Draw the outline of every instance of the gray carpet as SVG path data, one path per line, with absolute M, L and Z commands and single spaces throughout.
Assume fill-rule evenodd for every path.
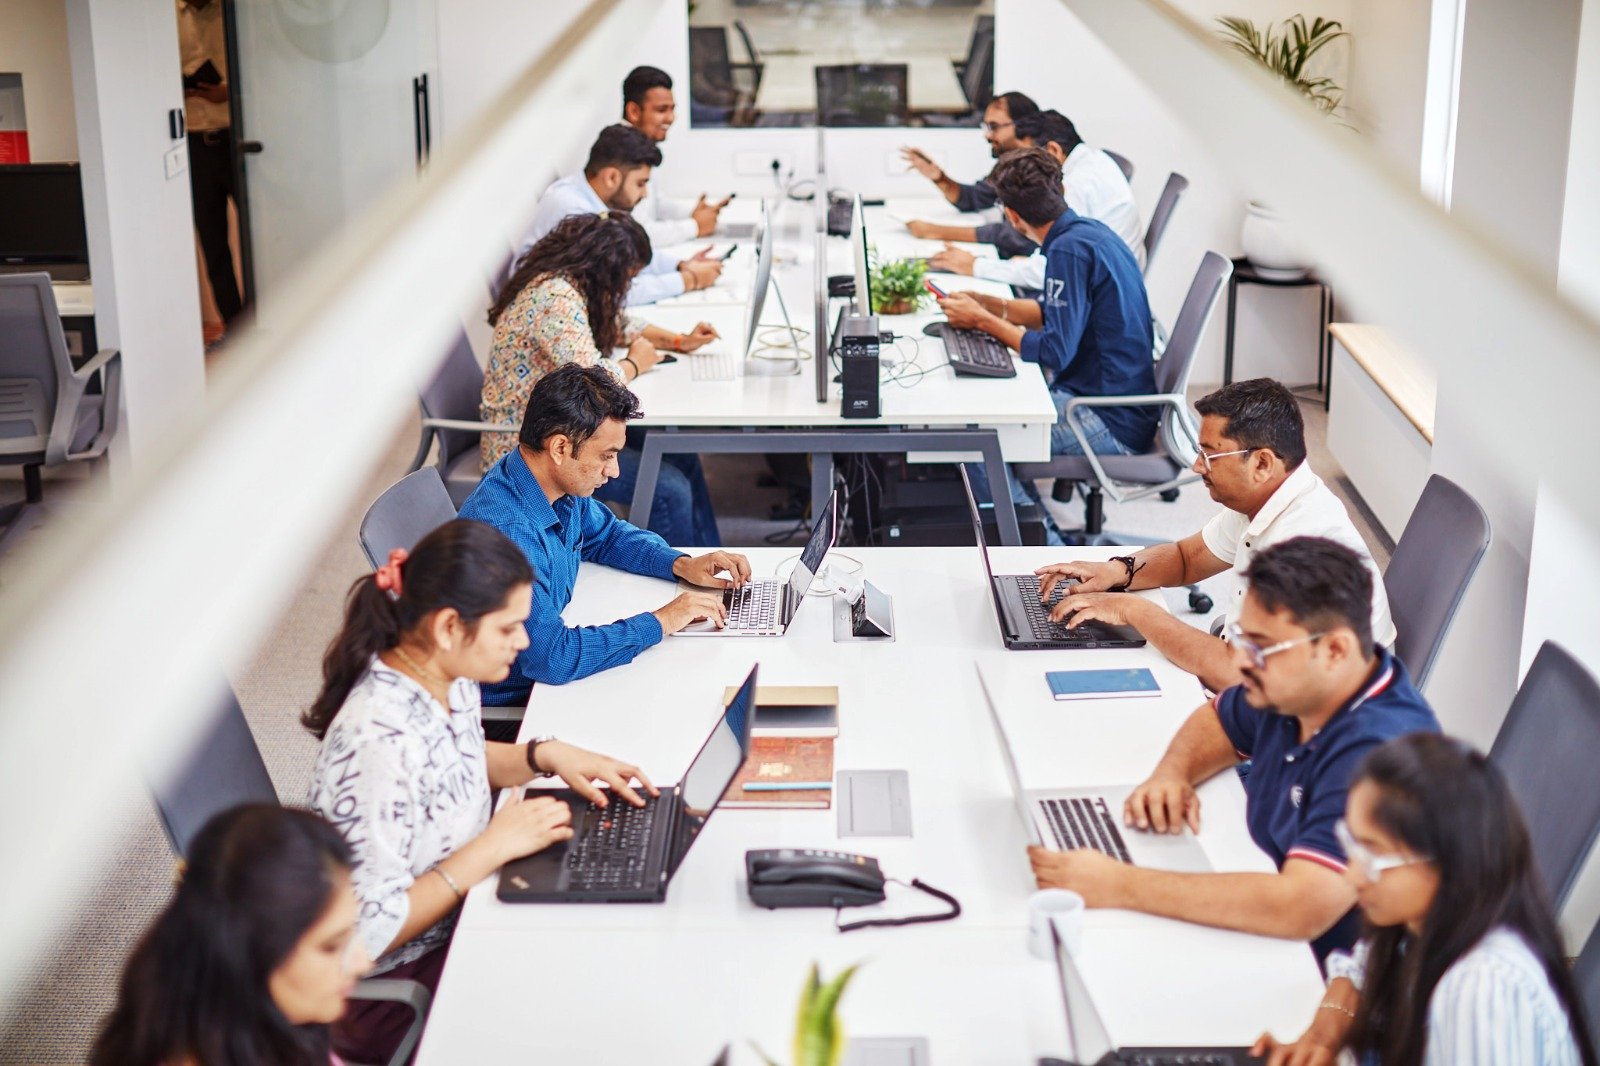
M 59 935 L 59 950 L 31 969 L 21 994 L 0 1018 L 0 1063 L 82 1063 L 96 1028 L 114 1000 L 117 973 L 140 933 L 166 900 L 171 885 L 172 859 L 146 795 L 130 795 L 118 801 L 141 812 L 98 877 L 75 892 L 78 920 Z M 297 725 L 296 717 L 316 693 L 322 652 L 337 629 L 344 593 L 365 568 L 354 534 L 365 505 L 404 471 L 414 445 L 413 432 L 398 437 L 306 579 L 292 606 L 234 684 L 280 795 L 286 802 L 300 802 L 307 792 L 316 743 Z M 752 488 L 760 457 L 710 457 L 706 466 L 725 541 L 730 545 L 760 544 L 766 535 L 793 529 L 796 523 L 768 520 L 769 508 L 785 498 L 782 490 Z M 1201 485 L 1192 485 L 1171 505 L 1154 499 L 1107 507 L 1107 528 L 1154 537 L 1178 537 L 1197 530 L 1216 510 Z M 49 505 L 31 516 L 28 530 L 19 533 L 8 548 L 49 533 L 51 522 L 70 522 L 100 504 L 104 494 L 94 481 L 48 486 Z M 1350 503 L 1353 495 L 1324 448 L 1326 421 L 1319 404 L 1305 403 L 1312 466 Z M 1392 547 L 1357 500 L 1351 512 L 1383 567 Z M 1168 593 L 1168 602 L 1178 616 L 1202 626 L 1208 619 L 1189 614 L 1181 590 Z M 1082 524 L 1080 508 L 1052 504 L 1059 523 L 1066 529 Z M 1205 584 L 1219 605 L 1228 590 L 1226 574 Z M 0 557 L 0 595 L 4 586 L 8 553 Z

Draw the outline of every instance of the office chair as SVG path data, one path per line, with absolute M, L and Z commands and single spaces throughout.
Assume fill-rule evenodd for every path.
M 1600 925 L 1597 925 L 1581 950 L 1574 965 L 1573 976 L 1579 1000 L 1592 1033 L 1596 1024 L 1600 1022 Z
M 1135 167 L 1130 160 L 1118 153 L 1108 149 L 1102 149 L 1117 165 L 1122 172 L 1126 180 L 1130 182 L 1134 179 Z M 1148 257 L 1148 239 L 1146 252 Z
M 1170 222 L 1173 211 L 1190 184 L 1187 178 L 1175 172 L 1170 173 L 1147 227 L 1144 238 L 1146 257 L 1144 273 L 1148 275 L 1149 269 Z
M 1564 905 L 1600 830 L 1600 789 L 1593 788 L 1593 753 L 1600 744 L 1600 684 L 1569 652 L 1552 642 L 1543 643 L 1518 690 L 1487 757 L 1503 772 L 1529 827 L 1536 865 L 1557 909 Z
M 691 107 L 697 120 L 733 124 L 749 124 L 764 68 L 759 62 L 735 63 L 731 60 L 726 26 L 690 26 L 690 87 Z M 745 35 L 746 48 L 750 49 L 749 37 Z
M 422 415 L 420 445 L 408 470 L 419 471 L 437 442 L 438 450 L 435 464 L 456 509 L 465 501 L 482 477 L 479 438 L 484 430 L 518 433 L 520 426 L 484 423 L 479 418 L 484 374 L 473 353 L 466 334 L 460 331 L 434 377 L 419 391 L 419 403 Z
M 0 275 L 0 464 L 23 467 L 25 500 L 0 508 L 0 542 L 18 529 L 28 508 L 43 501 L 42 470 L 65 463 L 93 459 L 103 455 L 118 426 L 121 367 L 119 350 L 103 349 L 75 370 L 71 361 L 48 273 Z M 88 394 L 89 383 L 103 373 L 101 394 Z
M 819 125 L 835 128 L 905 126 L 908 119 L 908 66 L 904 64 L 845 64 L 841 65 L 819 65 L 814 68 Z
M 1489 518 L 1474 499 L 1453 482 L 1436 474 L 1429 478 L 1390 559 L 1385 578 L 1391 612 L 1397 631 L 1394 652 L 1407 666 L 1419 691 L 1425 685 L 1465 592 L 1492 539 Z
M 213 719 L 187 761 L 168 780 L 150 787 L 168 841 L 178 856 L 186 856 L 194 837 L 213 816 L 248 803 L 278 804 L 278 796 L 232 687 L 224 683 Z M 422 1036 L 431 1002 L 429 990 L 416 981 L 379 977 L 359 981 L 350 995 L 355 999 L 404 1003 L 412 1009 L 414 1019 L 387 1066 L 401 1066 L 409 1060 Z
M 980 15 L 975 18 L 966 58 L 953 64 L 964 94 L 974 114 L 980 116 L 993 97 L 994 39 L 995 17 L 991 15 Z
M 1197 430 L 1191 418 L 1186 391 L 1196 352 L 1233 265 L 1227 258 L 1209 250 L 1204 256 L 1186 296 L 1164 357 L 1155 366 L 1157 393 L 1138 397 L 1077 397 L 1070 401 L 1063 417 L 1081 441 L 1084 437 L 1073 413 L 1082 408 L 1121 406 L 1156 406 L 1163 408 L 1152 448 L 1141 455 L 1062 455 L 1043 463 L 1015 463 L 1016 476 L 1025 480 L 1055 478 L 1054 497 L 1063 502 L 1071 498 L 1073 484 L 1084 483 L 1085 518 L 1080 543 L 1097 545 L 1151 544 L 1151 539 L 1104 531 L 1104 498 L 1108 495 L 1118 503 L 1158 494 L 1170 503 L 1183 485 L 1199 479 L 1188 471 L 1198 452 Z M 1190 604 L 1195 611 L 1209 610 L 1209 598 L 1191 585 Z

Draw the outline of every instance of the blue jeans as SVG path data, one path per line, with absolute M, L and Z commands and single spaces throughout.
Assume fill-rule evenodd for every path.
M 721 547 L 721 540 L 699 456 L 669 453 L 663 457 L 653 498 L 651 521 L 647 527 L 672 545 L 679 547 Z M 607 482 L 595 494 L 600 500 L 631 504 L 642 458 L 643 432 L 629 429 L 628 446 L 617 456 L 621 475 Z
M 1125 455 L 1134 452 L 1115 437 L 1094 408 L 1080 408 L 1074 417 L 1094 454 Z M 1059 417 L 1051 430 L 1051 455 L 1084 455 L 1084 450 L 1077 435 L 1068 427 L 1065 414 L 1068 402 L 1077 396 L 1066 389 L 1051 389 L 1051 395 Z M 1044 506 L 1033 483 L 1021 481 L 1009 465 L 1007 471 L 1012 502 L 1017 505 L 1038 504 L 1045 520 L 1047 544 L 1057 545 L 1064 544 L 1062 533 Z M 984 463 L 969 464 L 969 473 L 974 483 L 974 492 L 980 504 L 990 502 L 991 498 Z

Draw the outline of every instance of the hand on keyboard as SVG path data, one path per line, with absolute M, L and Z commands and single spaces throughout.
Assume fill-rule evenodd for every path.
M 497 867 L 509 861 L 539 852 L 552 844 L 570 839 L 573 835 L 571 807 L 566 803 L 549 797 L 519 800 L 514 797 L 493 815 L 488 826 L 477 839 L 489 847 L 496 857 L 493 865 Z
M 1125 803 L 1124 823 L 1139 829 L 1172 834 L 1180 834 L 1185 824 L 1194 832 L 1198 833 L 1200 828 L 1200 801 L 1192 785 L 1182 777 L 1159 770 L 1131 792 Z
M 1105 591 L 1125 580 L 1126 572 L 1123 564 L 1112 562 L 1105 563 L 1074 561 L 1043 566 L 1033 571 L 1039 580 L 1042 597 L 1048 598 L 1057 585 L 1069 583 L 1074 584 L 1068 591 L 1084 593 Z
M 1051 620 L 1064 623 L 1070 628 L 1078 626 L 1087 621 L 1096 620 L 1111 625 L 1126 625 L 1138 627 L 1146 611 L 1154 606 L 1140 596 L 1127 593 L 1074 593 L 1061 597 L 1051 610 Z
M 629 784 L 636 781 L 642 790 L 655 797 L 660 792 L 638 767 L 615 758 L 574 746 L 558 740 L 550 740 L 536 745 L 535 756 L 539 767 L 545 772 L 557 775 L 572 789 L 595 805 L 603 808 L 609 806 L 609 800 L 604 790 L 596 786 L 595 781 L 603 781 L 623 800 L 636 807 L 644 806 L 645 801 Z
M 1134 868 L 1097 850 L 1085 848 L 1068 851 L 1057 851 L 1030 845 L 1028 852 L 1038 888 L 1063 888 L 1076 892 L 1083 897 L 1086 905 L 1093 908 L 1118 907 L 1125 904 L 1123 885 Z
M 653 613 L 662 627 L 664 635 L 678 632 L 690 624 L 701 619 L 709 619 L 720 629 L 726 620 L 726 610 L 721 593 L 693 592 L 684 592 Z
M 745 584 L 750 580 L 752 571 L 748 558 L 740 553 L 718 550 L 697 557 L 681 556 L 674 562 L 672 569 L 673 575 L 698 587 L 719 589 L 730 588 Z M 717 575 L 725 573 L 729 576 L 724 578 Z

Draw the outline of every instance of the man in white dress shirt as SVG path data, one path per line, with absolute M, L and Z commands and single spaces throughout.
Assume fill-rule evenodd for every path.
M 729 201 L 708 202 L 703 194 L 694 201 L 662 196 L 657 190 L 647 190 L 645 197 L 633 210 L 634 218 L 641 223 L 655 245 L 679 244 L 711 235 L 716 228 L 720 211 Z M 639 66 L 630 71 L 623 83 L 623 120 L 659 146 L 666 138 L 675 120 L 675 103 L 672 78 L 665 72 L 652 66 Z
M 1116 162 L 1105 152 L 1083 142 L 1072 122 L 1057 111 L 1047 109 L 1016 120 L 1017 141 L 1026 146 L 1043 148 L 1062 165 L 1063 192 L 1069 207 L 1077 214 L 1103 222 L 1129 246 L 1142 270 L 1145 264 L 1144 226 L 1128 180 Z M 1037 291 L 1043 288 L 1045 264 L 1043 255 L 1036 249 L 1031 255 L 1006 258 L 981 258 L 950 245 L 929 259 L 933 269 L 971 275 Z
M 1255 555 L 1271 545 L 1299 536 L 1325 537 L 1358 553 L 1372 575 L 1372 636 L 1380 645 L 1392 645 L 1396 635 L 1382 578 L 1343 504 L 1307 465 L 1304 426 L 1297 400 L 1282 383 L 1261 378 L 1227 384 L 1194 405 L 1202 417 L 1199 454 L 1193 467 L 1223 510 L 1201 530 L 1177 542 L 1153 546 L 1108 562 L 1079 561 L 1048 565 L 1037 570 L 1045 600 L 1061 581 L 1076 582 L 1051 614 L 1071 626 L 1090 619 L 1133 626 L 1174 664 L 1196 675 L 1210 690 L 1220 692 L 1241 680 L 1233 655 L 1222 639 L 1176 618 L 1160 606 L 1128 592 L 1192 584 L 1231 569 L 1241 576 Z M 1246 589 L 1242 577 L 1225 613 L 1228 621 L 1235 621 Z

